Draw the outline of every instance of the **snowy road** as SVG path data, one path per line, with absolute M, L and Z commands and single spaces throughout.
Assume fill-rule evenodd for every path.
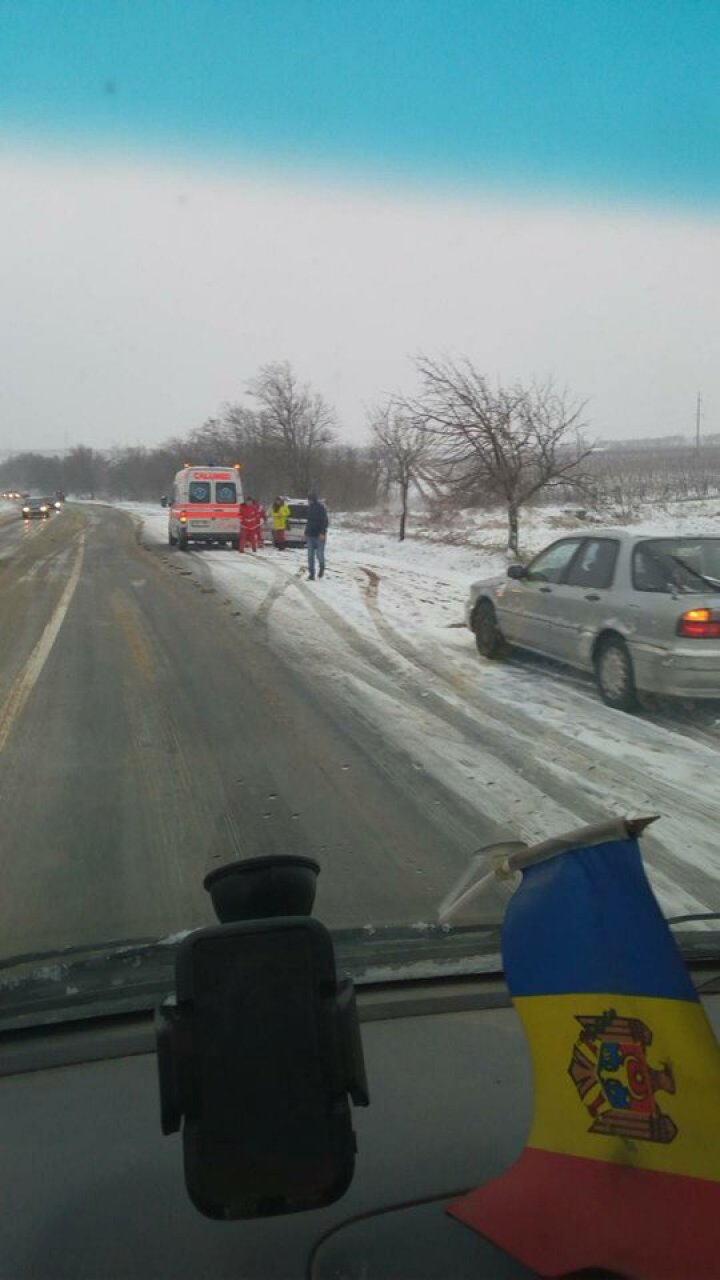
M 355 529 L 332 529 L 328 546 L 330 571 L 322 582 L 306 583 L 302 552 L 280 554 L 267 547 L 255 557 L 219 549 L 192 551 L 184 558 L 166 547 L 166 515 L 156 508 L 136 506 L 133 514 L 143 523 L 142 541 L 159 553 L 172 573 L 189 573 L 218 594 L 225 609 L 253 625 L 264 644 L 300 673 L 316 696 L 343 707 L 348 723 L 360 724 L 406 758 L 419 777 L 437 784 L 478 815 L 478 845 L 489 821 L 505 837 L 535 840 L 612 813 L 658 813 L 663 817 L 643 846 L 656 891 L 668 915 L 720 909 L 719 853 L 720 839 L 720 708 L 710 704 L 689 708 L 666 705 L 633 717 L 605 708 L 589 680 L 524 656 L 503 665 L 481 661 L 462 622 L 462 605 L 470 578 L 504 568 L 499 552 L 413 540 L 400 546 L 385 536 Z M 695 517 L 694 526 L 717 530 L 713 515 Z M 540 526 L 533 535 L 539 546 L 557 534 Z
M 329 666 L 326 681 L 307 678 L 315 652 L 321 665 L 328 627 L 316 612 L 315 636 L 298 636 L 298 651 L 265 643 L 275 626 L 273 599 L 293 576 L 248 564 L 259 589 L 258 606 L 224 604 L 220 581 L 245 567 L 237 554 L 169 557 L 157 544 L 144 546 L 129 515 L 98 504 L 69 504 L 60 516 L 25 532 L 16 519 L 0 527 L 0 845 L 2 955 L 127 938 L 162 937 L 213 920 L 201 879 L 208 870 L 239 857 L 290 852 L 316 856 L 322 865 L 316 909 L 330 925 L 408 923 L 429 918 L 475 847 L 499 836 L 496 824 L 420 768 L 403 747 L 349 707 Z
M 315 855 L 323 865 L 317 910 L 329 924 L 413 923 L 435 918 L 438 905 L 478 848 L 497 839 L 537 840 L 609 814 L 655 812 L 663 816 L 642 845 L 658 896 L 668 915 L 718 909 L 719 733 L 715 708 L 662 709 L 632 717 L 604 708 L 590 682 L 523 657 L 502 665 L 480 661 L 461 619 L 468 580 L 504 565 L 497 549 L 413 539 L 400 547 L 381 532 L 332 527 L 325 580 L 307 583 L 302 552 L 238 554 L 227 549 L 180 552 L 167 547 L 167 514 L 155 507 L 69 504 L 59 518 L 24 529 L 13 514 L 0 511 L 0 854 L 4 951 L 168 933 L 209 921 L 208 903 L 200 885 L 205 870 L 236 857 L 287 851 Z

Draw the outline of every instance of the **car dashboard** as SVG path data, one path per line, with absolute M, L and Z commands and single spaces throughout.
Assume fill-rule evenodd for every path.
M 377 1280 L 494 1280 L 531 1275 L 526 1268 L 444 1212 L 452 1197 L 502 1172 L 521 1152 L 531 1119 L 532 1095 L 529 1060 L 521 1026 L 501 977 L 474 977 L 366 985 L 357 992 L 371 1098 L 370 1109 L 353 1112 L 359 1150 L 354 1181 L 343 1199 L 323 1210 L 258 1220 L 220 1223 L 203 1218 L 192 1206 L 184 1188 L 181 1140 L 161 1136 L 153 1024 L 150 1012 L 97 1018 L 3 1035 L 0 1079 L 1 1189 L 4 1217 L 0 1275 L 9 1278 L 157 1277 L 262 1280 L 297 1278 Z M 716 974 L 704 970 L 695 975 L 716 1033 L 720 1027 L 720 990 Z

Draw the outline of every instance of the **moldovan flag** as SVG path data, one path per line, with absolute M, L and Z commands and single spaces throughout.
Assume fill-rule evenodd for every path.
M 543 1276 L 557 1276 L 587 1268 L 603 1268 L 634 1280 L 709 1280 L 720 1277 L 720 1049 L 646 877 L 636 838 L 619 838 L 565 852 L 528 866 L 506 912 L 502 942 L 506 979 L 529 1041 L 534 1079 L 534 1115 L 526 1147 L 515 1165 L 503 1175 L 456 1201 L 448 1211 Z

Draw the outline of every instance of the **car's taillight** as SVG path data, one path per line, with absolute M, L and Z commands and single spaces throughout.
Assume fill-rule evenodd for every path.
M 678 634 L 690 638 L 711 638 L 720 639 L 720 611 L 705 608 L 687 610 L 681 617 L 678 624 Z
M 180 523 L 187 523 L 188 517 L 185 515 L 181 515 L 179 518 Z

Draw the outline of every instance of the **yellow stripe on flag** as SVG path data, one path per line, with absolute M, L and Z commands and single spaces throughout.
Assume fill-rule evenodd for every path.
M 701 1005 L 692 1001 L 606 994 L 565 994 L 561 995 L 516 997 L 514 1002 L 529 1040 L 534 1074 L 535 1111 L 527 1146 L 641 1168 L 720 1181 L 720 1049 Z

